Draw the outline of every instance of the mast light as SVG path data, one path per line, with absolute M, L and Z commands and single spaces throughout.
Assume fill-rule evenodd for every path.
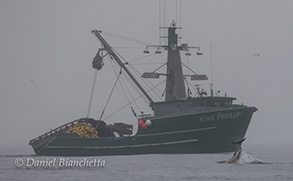
M 199 49 L 198 50 L 196 54 L 199 55 L 203 55 L 202 51 Z
M 145 53 L 149 54 L 150 52 L 148 46 L 147 46 L 145 50 L 142 52 Z
M 208 77 L 206 75 L 202 74 L 194 74 L 196 75 L 191 75 L 191 80 L 208 80 Z
M 162 52 L 159 46 L 158 46 L 155 52 L 157 54 L 161 54 Z
M 160 78 L 160 74 L 158 73 L 150 72 L 147 72 L 143 73 L 142 77 L 145 78 Z
M 184 54 L 187 56 L 191 56 L 191 54 L 188 49 L 187 52 Z

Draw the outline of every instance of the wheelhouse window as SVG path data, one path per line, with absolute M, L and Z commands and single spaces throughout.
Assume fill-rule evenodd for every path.
M 210 107 L 219 106 L 227 106 L 232 104 L 232 101 L 228 101 L 216 100 L 217 101 L 213 100 L 208 100 L 206 105 Z

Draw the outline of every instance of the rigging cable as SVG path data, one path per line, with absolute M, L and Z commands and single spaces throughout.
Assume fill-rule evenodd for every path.
M 126 61 L 127 63 L 136 61 L 140 60 L 144 58 L 146 58 L 150 56 L 155 55 L 155 53 L 152 53 L 138 58 L 136 58 L 135 59 L 128 61 Z
M 131 42 L 142 45 L 154 45 L 151 43 L 140 40 L 132 38 L 131 38 L 124 36 L 112 33 L 106 31 L 102 31 L 103 34 L 109 36 L 119 39 Z
M 115 87 L 116 87 L 117 81 L 118 83 L 119 78 L 122 73 L 122 69 L 121 67 L 119 74 L 117 76 L 116 80 L 112 89 L 109 96 L 107 101 L 101 114 L 99 120 L 101 120 L 107 106 L 109 102 Z
M 165 88 L 161 96 L 159 96 L 154 90 L 153 92 L 157 95 L 155 96 L 160 97 L 158 98 L 162 100 L 162 98 L 166 90 L 166 88 Z M 160 69 L 165 65 L 168 63 L 163 63 L 163 64 L 153 71 L 154 72 L 155 72 Z M 153 86 L 154 86 L 150 81 L 146 79 L 150 85 L 151 84 Z M 155 89 L 159 92 L 161 91 L 157 88 Z M 136 69 L 135 70 L 138 72 Z
M 189 95 L 191 93 L 188 82 L 185 76 L 184 75 L 184 79 L 186 83 L 187 88 L 187 92 L 188 94 L 187 94 L 189 98 Z M 186 62 L 188 68 L 189 66 L 189 58 L 190 57 L 186 56 Z M 186 70 L 186 75 L 190 74 L 189 73 L 189 69 Z
M 139 89 L 138 89 L 136 85 L 134 85 L 134 84 L 130 79 L 129 77 L 125 75 L 125 79 L 127 79 L 129 83 L 132 87 L 137 93 L 139 96 L 141 92 Z M 149 103 L 145 96 L 141 97 L 144 98 L 141 100 L 143 100 L 145 104 L 149 106 Z M 144 86 L 143 88 L 145 89 Z
M 184 75 L 184 79 L 186 83 L 188 90 L 186 90 L 190 92 L 187 92 L 192 94 L 191 89 L 190 91 L 190 87 L 195 91 L 197 91 L 187 79 Z M 184 65 L 187 69 L 186 75 L 189 75 L 189 70 L 193 72 L 194 74 L 198 74 L 197 73 L 193 71 L 193 70 L 189 68 L 189 57 L 187 56 L 186 62 L 187 60 L 187 64 L 186 66 L 183 62 L 182 65 Z
M 198 90 L 193 86 L 192 85 L 191 83 L 187 81 L 190 87 L 192 87 L 193 90 L 196 91 Z
M 132 111 L 133 112 L 134 112 L 133 108 L 128 97 L 123 85 L 120 80 L 119 78 L 119 82 L 122 89 L 127 100 L 131 107 Z M 132 100 L 134 99 L 130 91 L 126 85 L 125 81 L 124 80 L 122 76 L 122 79 L 121 79 L 126 87 L 128 91 L 130 96 L 132 99 Z M 117 75 L 116 71 L 115 70 L 114 64 L 112 62 L 110 58 L 110 62 L 113 69 L 116 75 Z M 140 109 L 136 102 L 134 101 L 135 104 L 138 110 L 140 110 Z
M 128 63 L 131 61 L 127 62 L 127 60 L 114 49 L 113 49 L 116 53 L 119 56 L 126 62 L 125 65 L 129 65 L 129 66 L 134 72 L 135 73 L 140 77 L 143 75 L 131 64 Z M 145 85 L 149 87 L 147 88 L 152 88 L 154 86 L 149 80 L 145 79 L 141 79 L 145 84 Z M 163 65 L 162 65 L 154 71 L 153 72 L 157 71 L 158 70 L 166 64 L 165 62 Z M 161 96 L 160 96 L 154 91 L 153 91 L 158 98 L 161 99 L 162 99 Z M 159 92 L 160 92 L 157 88 L 155 89 Z M 143 56 L 142 58 L 144 58 Z
M 117 55 L 121 57 L 121 59 L 125 61 L 126 63 L 124 64 L 128 65 L 126 64 L 130 65 L 128 66 L 133 69 L 136 74 L 140 77 L 141 77 L 141 76 L 140 72 L 136 70 L 133 66 L 130 66 L 132 65 L 127 63 L 127 62 L 124 57 L 119 54 L 114 48 L 113 51 L 115 51 Z M 133 88 L 134 86 L 134 89 L 138 91 L 138 95 L 140 92 L 141 91 L 137 89 L 137 86 L 133 85 L 133 82 L 131 81 L 130 81 Z M 139 80 L 141 80 L 150 88 L 152 87 L 146 83 L 145 80 L 141 79 Z M 149 104 L 147 100 L 146 101 L 146 97 L 143 97 L 145 101 L 147 104 L 147 105 Z M 147 80 L 149 83 L 150 84 L 153 86 L 150 82 L 150 81 Z M 127 75 L 126 77 L 129 79 L 129 78 Z M 141 86 L 143 86 L 142 83 Z
M 197 73 L 191 69 L 189 67 L 189 60 L 187 56 L 187 65 L 186 65 L 182 62 L 181 61 L 182 65 L 184 65 L 187 69 L 187 74 L 188 76 L 189 72 L 188 70 L 189 70 L 195 74 L 197 75 Z M 186 78 L 184 78 L 186 82 L 188 88 L 191 87 L 193 87 L 191 88 L 195 91 L 197 91 L 192 85 Z
M 92 102 L 94 94 L 95 88 L 97 77 L 98 70 L 95 69 L 93 78 L 91 91 L 90 96 L 88 108 L 87 113 L 86 119 L 87 118 L 89 117 L 92 104 Z
M 134 99 L 134 100 L 127 104 L 123 106 L 119 109 L 108 116 L 103 120 L 105 120 L 117 113 L 123 109 L 131 103 L 144 96 L 144 94 L 141 94 L 140 96 Z M 145 92 L 149 92 L 153 90 L 152 89 L 153 89 L 165 82 L 167 80 L 165 80 L 161 82 L 151 89 L 147 91 Z
M 141 79 L 146 85 L 148 88 L 152 88 L 154 85 L 147 79 Z M 133 66 L 130 64 L 129 66 L 140 78 L 142 76 L 140 72 Z M 154 90 L 153 92 L 160 100 L 161 98 Z M 159 93 L 160 92 L 156 87 L 155 91 L 156 89 Z M 148 83 L 150 84 L 147 84 Z
M 155 52 L 154 54 L 150 54 L 136 59 L 134 59 L 130 61 L 128 61 L 114 49 L 112 50 L 115 51 L 117 55 L 121 57 L 121 59 L 122 59 L 126 62 L 125 65 L 129 65 L 129 66 L 134 72 L 135 73 L 140 77 L 142 76 L 140 72 L 133 66 L 134 65 L 129 63 L 129 62 L 133 62 L 144 58 L 148 57 L 152 55 L 155 55 Z M 147 88 L 152 88 L 154 86 L 150 81 L 146 79 L 142 79 L 142 81 L 149 87 Z M 159 99 L 162 99 L 161 96 L 160 96 L 154 91 L 153 91 Z M 164 66 L 166 63 L 163 64 L 163 65 L 158 68 L 154 71 L 152 72 L 154 72 Z M 160 92 L 157 88 L 155 89 L 159 92 Z M 149 84 L 151 85 L 148 85 Z
M 167 62 L 163 64 L 153 71 L 154 72 L 155 72 L 167 64 Z
M 146 47 L 130 47 L 122 46 L 124 47 L 120 46 L 122 47 L 113 47 L 111 48 L 122 49 L 143 49 Z
M 142 79 L 146 85 L 150 88 L 154 86 L 151 82 L 152 81 L 147 80 L 149 79 Z M 128 64 L 130 68 L 132 68 L 134 71 L 135 72 L 141 77 L 142 76 L 140 72 L 132 65 L 134 64 Z M 168 63 L 163 63 L 163 64 L 153 71 L 154 72 L 155 72 L 161 68 Z M 153 91 L 159 99 L 163 99 L 161 97 L 163 96 L 159 96 L 155 91 Z M 161 91 L 156 88 L 156 89 L 159 93 Z M 148 83 L 151 85 L 146 84 Z M 147 82 L 144 81 L 146 80 Z
M 188 69 L 194 73 L 194 74 L 198 75 L 196 72 L 191 69 L 186 65 L 182 62 L 181 61 L 182 65 L 183 65 Z
M 155 62 L 151 63 L 136 63 L 132 64 L 134 63 L 130 64 L 133 66 L 134 65 L 151 65 L 160 64 L 161 65 L 166 63 L 163 62 Z

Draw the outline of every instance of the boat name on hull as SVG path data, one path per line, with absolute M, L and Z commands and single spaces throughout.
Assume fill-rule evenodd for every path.
M 210 115 L 202 116 L 199 117 L 199 121 L 200 123 L 207 122 L 211 122 L 217 120 L 231 119 L 238 118 L 241 114 L 241 112 L 234 112 L 222 113 L 218 112 L 218 113 Z

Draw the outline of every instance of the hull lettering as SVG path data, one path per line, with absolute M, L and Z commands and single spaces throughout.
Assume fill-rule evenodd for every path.
M 237 118 L 241 116 L 241 112 L 230 112 L 222 113 L 218 112 L 218 113 L 210 115 L 202 116 L 199 117 L 199 121 L 200 123 L 207 122 L 211 122 L 217 120 L 222 120 L 233 119 Z

